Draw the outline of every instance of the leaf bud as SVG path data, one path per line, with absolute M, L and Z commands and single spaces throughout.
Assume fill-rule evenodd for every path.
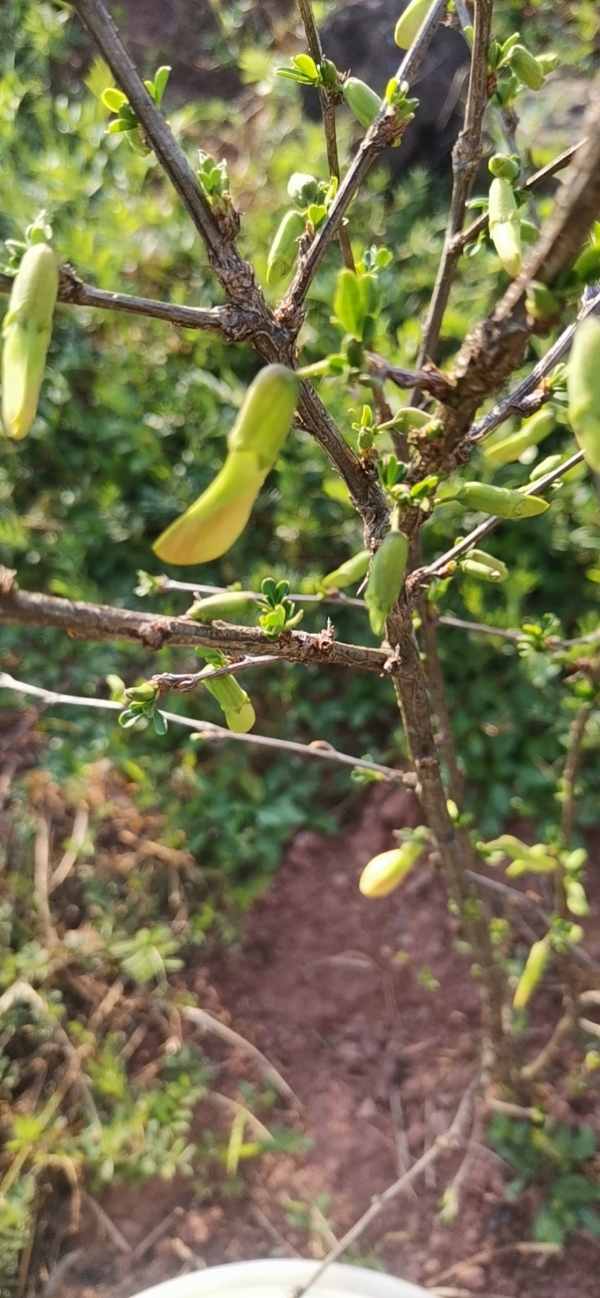
M 536 58 L 522 44 L 516 44 L 510 52 L 508 60 L 511 68 L 521 82 L 531 90 L 536 91 L 540 89 L 544 81 L 544 70 Z

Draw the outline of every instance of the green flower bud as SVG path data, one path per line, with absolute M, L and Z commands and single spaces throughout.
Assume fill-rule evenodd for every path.
M 305 233 L 306 223 L 304 214 L 294 208 L 285 214 L 280 224 L 270 249 L 267 265 L 267 282 L 269 286 L 277 284 L 287 276 L 293 268 L 298 254 L 298 239 Z
M 225 675 L 216 678 L 213 682 L 205 678 L 203 683 L 219 704 L 224 713 L 228 728 L 235 733 L 246 733 L 251 729 L 256 720 L 255 713 L 248 694 L 242 688 L 234 677 Z
M 472 549 L 460 565 L 465 573 L 481 580 L 493 583 L 500 583 L 508 578 L 508 569 L 504 563 L 483 551 Z
M 50 337 L 59 281 L 58 264 L 53 250 L 46 243 L 37 243 L 25 252 L 13 283 L 7 311 L 3 324 L 2 389 L 2 415 L 5 432 L 12 438 L 21 439 L 27 434 L 35 417 Z
M 524 85 L 534 91 L 539 90 L 544 83 L 544 70 L 536 58 L 521 44 L 517 44 L 511 49 L 508 61 L 513 71 Z
M 384 629 L 386 618 L 398 597 L 404 576 L 408 555 L 408 541 L 405 535 L 397 530 L 388 532 L 373 559 L 365 595 L 365 603 L 368 609 L 370 624 L 375 635 L 380 635 Z
M 545 407 L 523 423 L 519 430 L 498 442 L 486 447 L 484 453 L 487 460 L 493 464 L 505 464 L 518 460 L 523 451 L 532 446 L 538 445 L 552 432 L 556 425 L 555 415 L 551 408 Z
M 504 178 L 509 182 L 513 182 L 518 178 L 520 169 L 518 162 L 514 158 L 501 154 L 496 154 L 489 160 L 488 165 L 489 170 L 494 177 Z
M 538 281 L 532 281 L 528 287 L 526 299 L 526 309 L 529 315 L 536 321 L 548 320 L 553 321 L 560 316 L 560 306 L 556 297 L 548 287 Z M 523 235 L 523 225 L 521 221 L 521 229 Z
M 415 39 L 422 24 L 431 6 L 432 0 L 412 0 L 398 19 L 394 33 L 394 41 L 400 49 L 409 49 Z
M 126 699 L 130 702 L 134 702 L 145 703 L 152 702 L 158 697 L 159 689 L 157 684 L 147 681 L 136 686 L 128 688 L 124 691 Z
M 514 1009 L 521 1009 L 526 1006 L 533 992 L 541 979 L 547 964 L 550 952 L 549 937 L 532 944 L 525 967 L 514 994 L 513 1005 Z
M 501 851 L 511 858 L 512 863 L 505 872 L 511 877 L 517 877 L 525 872 L 542 873 L 551 873 L 556 869 L 557 859 L 548 852 L 545 844 L 527 845 L 513 835 L 504 834 L 484 845 L 488 851 Z
M 399 847 L 379 854 L 370 860 L 362 872 L 359 883 L 360 892 L 366 897 L 377 898 L 388 895 L 401 883 L 423 852 L 423 843 L 409 841 Z
M 293 203 L 306 207 L 310 204 L 317 202 L 320 196 L 319 182 L 312 175 L 301 173 L 294 173 L 288 182 L 287 189 L 288 194 Z
M 229 453 L 220 473 L 199 499 L 159 537 L 153 548 L 158 557 L 167 562 L 182 565 L 207 562 L 224 554 L 239 537 L 247 524 L 253 504 L 268 473 L 275 463 L 291 424 L 299 390 L 299 378 L 295 372 L 279 364 L 264 367 L 251 384 L 228 438 Z
M 569 418 L 577 441 L 588 464 L 594 472 L 600 473 L 600 322 L 592 315 L 577 325 L 569 364 L 567 382 L 569 404 L 568 408 Z
M 419 408 L 405 407 L 398 411 L 393 420 L 393 428 L 407 435 L 411 430 L 421 428 L 427 425 L 431 419 L 431 414 Z
M 585 891 L 581 883 L 577 880 L 566 877 L 564 881 L 567 909 L 573 914 L 580 917 L 589 915 L 590 909 L 586 896 Z
M 364 82 L 354 77 L 350 77 L 342 84 L 342 92 L 345 100 L 358 122 L 367 130 L 375 120 L 382 106 L 382 102 L 378 95 Z
M 537 515 L 548 509 L 548 502 L 533 495 L 526 496 L 519 491 L 475 482 L 469 482 L 462 485 L 457 493 L 457 499 L 466 506 L 503 518 L 518 519 Z
M 253 621 L 258 609 L 257 601 L 243 592 L 225 592 L 197 600 L 187 612 L 186 617 L 206 624 L 215 620 L 223 620 L 235 623 Z
M 323 589 L 340 589 L 346 586 L 354 584 L 362 579 L 368 570 L 370 559 L 370 551 L 362 550 L 343 563 L 335 570 L 326 575 L 320 583 Z
M 509 182 L 501 177 L 495 177 L 491 184 L 489 194 L 489 210 L 488 215 L 490 236 L 505 270 L 512 277 L 517 276 L 521 268 L 521 234 L 520 221 L 514 192 Z
M 275 464 L 289 431 L 298 399 L 300 382 L 296 372 L 280 364 L 273 364 L 264 367 L 253 380 L 227 439 L 230 452 L 251 451 L 257 456 L 259 467 L 268 472 Z
M 536 59 L 543 72 L 544 76 L 548 75 L 552 71 L 558 67 L 560 62 L 560 58 L 558 54 L 553 52 L 548 52 L 537 56 Z

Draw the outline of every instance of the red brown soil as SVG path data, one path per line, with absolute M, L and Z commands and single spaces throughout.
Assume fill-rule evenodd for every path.
M 269 893 L 252 907 L 237 947 L 216 953 L 188 979 L 202 1005 L 259 1047 L 287 1079 L 301 1103 L 294 1124 L 314 1142 L 307 1153 L 270 1155 L 244 1165 L 242 1188 L 228 1194 L 224 1177 L 211 1188 L 155 1181 L 139 1190 L 111 1187 L 101 1202 L 129 1245 L 136 1248 L 163 1222 L 161 1238 L 134 1261 L 114 1248 L 91 1223 L 85 1240 L 85 1262 L 72 1272 L 62 1291 L 71 1298 L 126 1298 L 148 1285 L 199 1265 L 281 1254 L 286 1248 L 311 1257 L 324 1254 L 324 1234 L 291 1226 L 285 1210 L 289 1200 L 325 1204 L 332 1230 L 339 1236 L 397 1175 L 398 1165 L 389 1094 L 399 1095 L 412 1159 L 446 1127 L 475 1072 L 480 1040 L 478 994 L 464 958 L 455 949 L 456 933 L 441 885 L 432 867 L 423 866 L 391 897 L 374 902 L 363 899 L 355 886 L 362 864 L 375 852 L 392 845 L 392 828 L 417 822 L 418 812 L 412 797 L 379 787 L 366 797 L 358 823 L 335 839 L 304 831 L 295 838 Z M 516 1207 L 503 1200 L 508 1170 L 482 1146 L 471 1165 L 457 1221 L 450 1227 L 439 1224 L 439 1199 L 461 1159 L 445 1155 L 435 1168 L 436 1184 L 418 1184 L 388 1207 L 361 1242 L 357 1259 L 429 1286 L 451 1266 L 457 1270 L 435 1286 L 449 1298 L 480 1294 L 495 1298 L 591 1298 L 599 1292 L 600 1243 L 582 1233 L 554 1258 L 519 1253 L 514 1246 L 527 1240 L 533 1199 Z M 600 1125 L 596 1090 L 578 1099 L 563 1066 L 561 1090 L 549 1092 L 556 1117 Z M 218 1088 L 234 1094 L 244 1079 L 260 1080 L 248 1058 L 211 1042 L 205 1048 L 226 1067 Z M 561 1010 L 556 992 L 543 993 L 531 1036 L 532 1052 L 542 1045 Z M 198 1119 L 198 1133 L 219 1123 L 214 1107 L 206 1103 Z M 588 933 L 587 948 L 595 959 L 600 958 L 600 928 Z M 264 1121 L 282 1127 L 286 1115 L 270 1115 Z

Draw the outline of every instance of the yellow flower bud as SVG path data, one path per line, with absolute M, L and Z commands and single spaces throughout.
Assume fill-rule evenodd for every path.
M 50 337 L 59 281 L 58 265 L 54 252 L 46 243 L 38 243 L 25 252 L 12 287 L 8 308 L 3 324 L 2 389 L 2 415 L 4 427 L 8 436 L 19 439 L 27 434 L 35 417 Z
M 538 445 L 552 432 L 556 425 L 555 415 L 552 409 L 546 408 L 539 411 L 528 420 L 523 423 L 520 429 L 492 445 L 486 446 L 484 450 L 485 457 L 491 464 L 504 464 L 516 461 L 527 447 Z
M 369 550 L 362 550 L 343 563 L 336 569 L 325 576 L 320 584 L 325 589 L 339 589 L 358 582 L 367 572 L 371 556 Z
M 362 894 L 370 898 L 379 898 L 392 892 L 402 881 L 423 852 L 423 843 L 407 842 L 398 847 L 377 855 L 368 862 L 360 876 L 359 887 Z
M 431 6 L 432 0 L 412 0 L 398 19 L 394 33 L 394 40 L 398 47 L 404 49 L 409 49 L 415 39 L 422 24 Z
M 545 938 L 533 944 L 530 950 L 525 967 L 514 994 L 513 1005 L 514 1009 L 521 1009 L 526 1006 L 532 994 L 542 977 L 548 961 L 550 950 L 548 935 Z
M 229 453 L 220 473 L 199 499 L 159 537 L 153 548 L 158 557 L 169 563 L 184 565 L 203 563 L 221 556 L 234 544 L 246 526 L 255 500 L 269 471 L 273 467 L 291 424 L 299 390 L 299 378 L 295 372 L 279 364 L 262 369 L 249 389 L 228 438 Z
M 256 719 L 254 709 L 248 695 L 233 676 L 223 675 L 211 681 L 205 678 L 204 683 L 206 688 L 218 702 L 224 713 L 227 726 L 233 733 L 247 733 L 253 726 Z

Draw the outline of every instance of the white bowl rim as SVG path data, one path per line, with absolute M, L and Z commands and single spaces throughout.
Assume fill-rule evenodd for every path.
M 290 1298 L 296 1286 L 306 1282 L 319 1265 L 318 1261 L 305 1259 L 285 1258 L 231 1263 L 212 1267 L 162 1282 L 137 1294 L 134 1298 L 202 1298 L 221 1293 L 225 1297 L 234 1290 L 238 1293 L 247 1285 L 251 1292 L 259 1285 L 266 1285 L 265 1298 L 274 1285 L 289 1291 Z M 332 1264 L 313 1288 L 315 1296 L 339 1293 L 345 1298 L 354 1294 L 368 1298 L 424 1298 L 429 1292 L 405 1280 L 370 1269 L 348 1265 Z

